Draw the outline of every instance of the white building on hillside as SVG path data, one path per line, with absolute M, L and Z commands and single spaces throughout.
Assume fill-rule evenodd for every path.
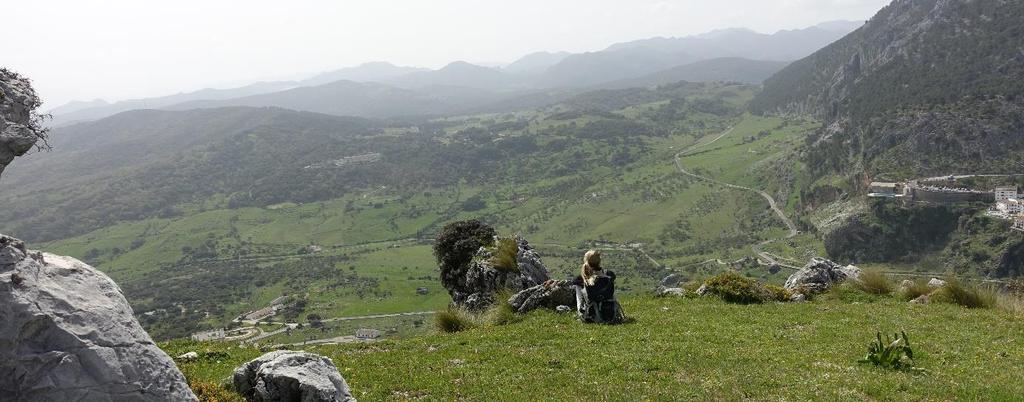
M 1012 229 L 1020 231 L 1024 231 L 1024 216 L 1018 216 L 1014 221 L 1012 228 Z
M 994 191 L 995 199 L 996 202 L 1003 201 L 1011 199 L 1020 199 L 1016 185 L 1011 187 L 996 187 Z
M 1017 215 L 1024 213 L 1024 204 L 1019 199 L 1015 198 L 1011 198 L 996 202 L 996 209 L 1001 212 L 1005 214 L 1010 216 Z

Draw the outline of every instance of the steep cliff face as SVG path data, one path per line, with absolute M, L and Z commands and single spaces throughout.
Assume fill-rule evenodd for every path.
M 45 130 L 39 126 L 41 118 L 34 111 L 41 105 L 41 101 L 26 78 L 8 70 L 0 68 L 0 175 L 5 167 L 17 156 L 21 156 L 30 150 L 45 134 Z
M 896 0 L 877 14 L 865 26 L 807 58 L 797 61 L 765 82 L 765 90 L 750 104 L 754 112 L 812 115 L 826 122 L 824 127 L 811 141 L 807 161 L 816 174 L 854 174 L 859 172 L 910 175 L 977 169 L 1003 170 L 1022 159 L 1018 151 L 1024 149 L 1024 119 L 1021 105 L 1024 89 L 1024 2 L 999 0 Z

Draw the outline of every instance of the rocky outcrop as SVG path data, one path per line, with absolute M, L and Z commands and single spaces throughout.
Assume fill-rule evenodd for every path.
M 41 138 L 44 132 L 38 125 L 39 118 L 34 111 L 41 105 L 41 101 L 35 93 L 28 80 L 10 71 L 0 68 L 0 175 L 5 167 L 17 156 L 21 156 L 30 150 Z
M 539 255 L 527 241 L 517 236 L 516 240 L 518 247 L 516 258 L 516 267 L 512 269 L 500 269 L 491 262 L 492 252 L 489 248 L 483 247 L 476 254 L 470 263 L 464 274 L 445 284 L 455 305 L 473 311 L 478 311 L 484 309 L 494 303 L 495 294 L 500 291 L 511 290 L 516 292 L 540 285 L 550 279 L 549 272 L 542 262 Z
M 859 277 L 860 269 L 852 265 L 843 266 L 832 261 L 819 258 L 814 258 L 806 265 L 788 278 L 785 284 L 784 288 L 794 294 L 819 293 L 824 292 L 834 285 L 849 279 L 855 280 Z
M 546 286 L 542 284 L 524 290 L 511 297 L 508 302 L 513 309 L 519 313 L 525 313 L 540 308 L 556 309 L 560 306 L 567 305 L 576 305 L 575 292 L 570 285 L 562 283 L 557 283 Z
M 107 276 L 90 266 L 72 258 L 27 250 L 24 243 L 11 237 L 0 235 L 0 400 L 84 401 L 89 400 L 188 401 L 196 399 L 170 357 L 157 347 L 135 318 L 132 310 L 118 286 Z
M 234 389 L 251 402 L 292 401 L 311 402 L 355 402 L 347 383 L 330 359 L 316 354 L 298 351 L 276 351 L 268 353 L 237 368 L 233 375 Z
M 663 278 L 659 284 L 659 287 L 670 288 L 676 287 L 680 285 L 684 278 L 683 276 L 677 273 L 673 273 Z

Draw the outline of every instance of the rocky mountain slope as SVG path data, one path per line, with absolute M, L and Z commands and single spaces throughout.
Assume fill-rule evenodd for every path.
M 785 67 L 789 63 L 784 61 L 772 61 L 756 60 L 734 57 L 727 57 L 700 61 L 663 70 L 645 76 L 597 85 L 602 88 L 624 88 L 658 86 L 680 81 L 697 82 L 732 81 L 758 85 Z
M 1024 3 L 995 0 L 958 1 L 944 0 L 895 0 L 854 33 L 793 64 L 766 81 L 764 90 L 752 103 L 752 110 L 761 113 L 794 113 L 812 115 L 823 119 L 828 127 L 815 138 L 809 154 L 810 167 L 820 175 L 836 173 L 851 175 L 865 170 L 869 175 L 886 174 L 890 177 L 949 172 L 1003 172 L 1020 169 L 1024 144 L 1024 110 L 1020 101 L 1024 93 L 1024 35 Z
M 995 0 L 954 1 L 946 0 L 895 0 L 855 32 L 808 57 L 793 63 L 765 82 L 765 89 L 750 104 L 756 113 L 814 116 L 824 122 L 823 127 L 807 139 L 803 160 L 810 176 L 800 188 L 802 209 L 810 211 L 851 195 L 864 195 L 869 180 L 901 180 L 950 174 L 1019 173 L 1024 169 L 1024 80 L 1024 3 Z M 845 202 L 829 208 L 845 209 L 838 224 L 820 227 L 830 257 L 865 262 L 926 262 L 936 270 L 972 271 L 987 276 L 1014 276 L 1024 269 L 1017 259 L 1024 241 L 1018 233 L 1009 230 L 1009 222 L 984 218 L 984 207 L 949 208 L 914 205 L 899 207 L 877 202 L 859 207 L 857 202 Z

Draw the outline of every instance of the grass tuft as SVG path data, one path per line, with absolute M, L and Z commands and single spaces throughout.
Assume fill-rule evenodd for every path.
M 931 301 L 956 304 L 968 308 L 990 308 L 995 306 L 998 296 L 998 292 L 993 289 L 977 287 L 962 283 L 956 277 L 950 277 L 946 279 L 946 284 L 934 292 L 931 297 Z
M 853 281 L 856 287 L 867 293 L 878 295 L 885 295 L 891 293 L 893 290 L 893 285 L 888 276 L 881 271 L 876 269 L 866 269 L 861 272 L 857 280 Z
M 518 245 L 514 238 L 499 238 L 495 244 L 493 252 L 490 261 L 493 266 L 500 271 L 515 272 L 519 270 L 517 261 Z
M 921 296 L 930 294 L 933 290 L 928 284 L 929 281 L 922 279 L 911 281 L 910 286 L 901 288 L 899 296 L 906 301 L 910 301 L 916 299 Z
M 476 319 L 471 313 L 463 309 L 453 307 L 435 314 L 435 326 L 438 331 L 446 333 L 456 333 L 477 327 Z
M 820 296 L 821 300 L 828 300 L 846 303 L 872 303 L 883 299 L 882 295 L 880 295 L 866 291 L 858 284 L 849 281 L 831 287 L 828 291 Z
M 494 304 L 480 315 L 479 320 L 484 326 L 499 326 L 514 323 L 519 321 L 523 318 L 513 310 L 511 306 L 506 302 L 507 298 L 503 299 L 499 299 L 499 302 Z

